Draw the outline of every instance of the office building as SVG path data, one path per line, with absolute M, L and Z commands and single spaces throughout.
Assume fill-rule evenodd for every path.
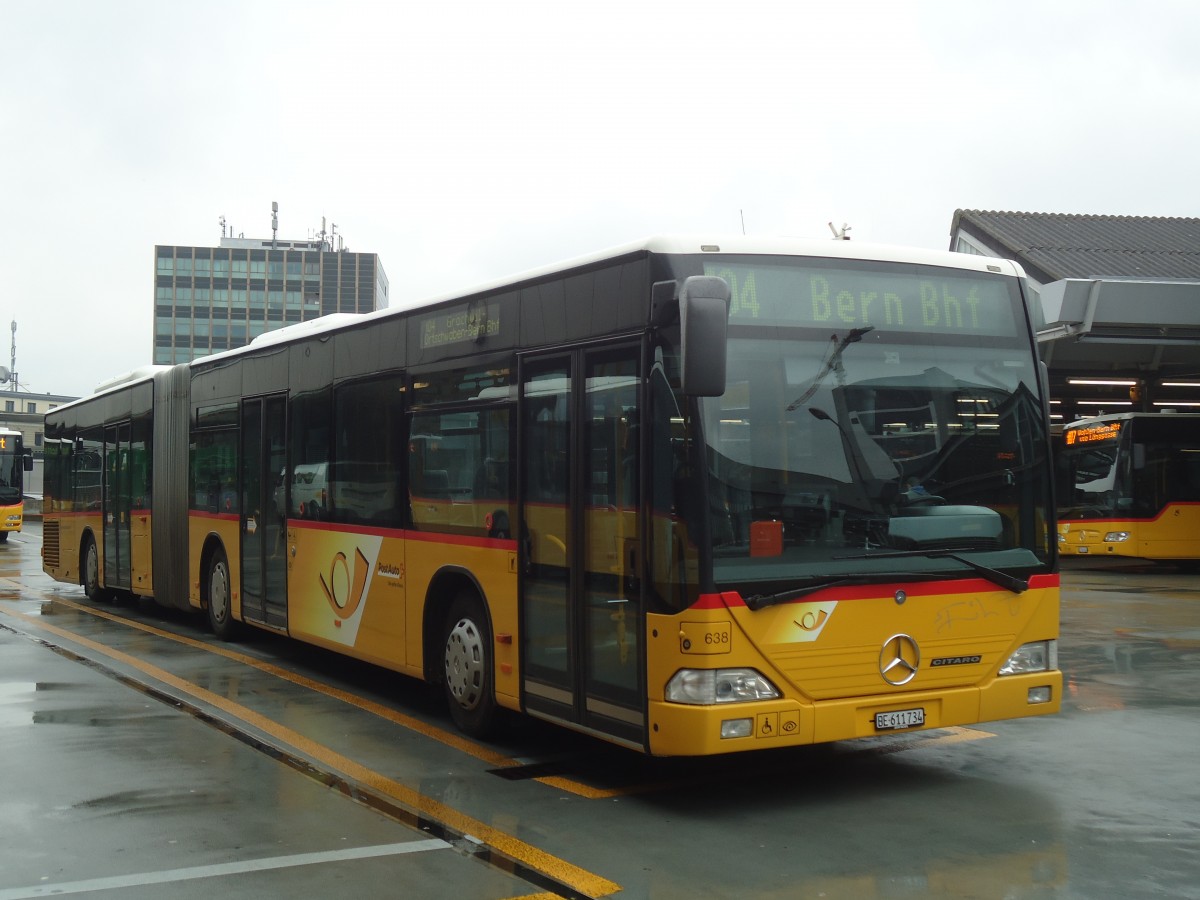
M 388 306 L 388 281 L 377 254 L 336 249 L 323 233 L 316 239 L 297 241 L 226 236 L 224 227 L 219 247 L 155 245 L 155 318 L 152 361 L 156 364 L 173 364 L 248 344 L 255 336 L 282 326 L 336 312 L 364 313 Z

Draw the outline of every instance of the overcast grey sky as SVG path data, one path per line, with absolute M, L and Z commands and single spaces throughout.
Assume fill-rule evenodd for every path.
M 352 250 L 379 253 L 397 305 L 663 231 L 741 232 L 823 237 L 845 221 L 853 239 L 946 248 L 955 208 L 1163 216 L 1200 216 L 1196 170 L 1200 152 L 1200 5 L 1193 1 L 811 2 L 672 0 L 421 2 L 217 0 L 205 3 L 0 0 L 1 194 L 6 236 L 0 255 L 0 318 L 17 321 L 17 359 L 22 385 L 41 393 L 85 394 L 102 380 L 151 362 L 154 244 L 217 245 L 221 218 L 248 237 L 270 237 L 270 202 L 279 202 L 280 238 L 306 238 L 331 221 Z

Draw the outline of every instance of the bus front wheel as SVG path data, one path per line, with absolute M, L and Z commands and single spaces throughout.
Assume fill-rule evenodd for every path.
M 498 714 L 494 693 L 494 681 L 491 633 L 484 606 L 478 597 L 471 592 L 464 592 L 456 596 L 449 607 L 445 624 L 443 646 L 443 686 L 452 719 L 461 731 L 475 737 L 483 737 L 494 728 Z
M 219 546 L 210 557 L 205 584 L 205 595 L 209 624 L 214 634 L 223 641 L 232 641 L 236 636 L 236 623 L 232 616 L 231 601 L 232 594 L 229 566 L 225 552 Z

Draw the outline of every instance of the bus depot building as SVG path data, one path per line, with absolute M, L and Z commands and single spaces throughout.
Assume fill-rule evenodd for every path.
M 1050 372 L 1053 423 L 1056 431 L 1074 420 L 1100 415 L 1127 412 L 1200 412 L 1200 218 L 1179 218 L 985 211 L 958 209 L 953 218 L 950 250 L 1013 259 L 1022 265 L 1039 299 L 1044 321 L 1037 324 L 1039 351 Z

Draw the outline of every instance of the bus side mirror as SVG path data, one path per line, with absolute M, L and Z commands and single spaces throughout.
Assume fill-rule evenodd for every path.
M 24 471 L 29 472 L 33 471 L 34 467 L 34 460 L 31 452 L 26 452 L 23 456 L 23 467 Z
M 727 328 L 731 296 L 730 287 L 724 279 L 714 276 L 691 276 L 685 279 L 679 293 L 679 311 L 681 331 L 681 379 L 683 393 L 692 396 L 721 396 L 725 393 Z

